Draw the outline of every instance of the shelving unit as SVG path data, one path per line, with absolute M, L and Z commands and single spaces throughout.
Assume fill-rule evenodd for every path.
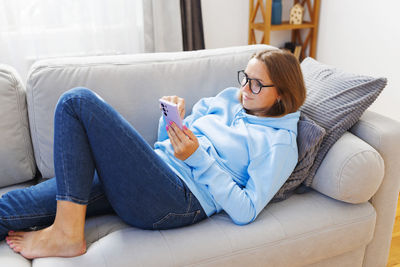
M 291 41 L 296 43 L 302 46 L 300 57 L 301 60 L 307 56 L 315 58 L 316 52 L 316 46 L 318 27 L 320 4 L 320 0 L 314 0 L 312 5 L 311 0 L 294 0 L 292 4 L 301 3 L 305 10 L 310 15 L 311 21 L 303 21 L 303 23 L 298 25 L 289 23 L 288 21 L 282 21 L 282 23 L 278 25 L 271 25 L 272 0 L 265 0 L 265 5 L 263 0 L 249 0 L 249 31 L 248 44 L 256 44 L 255 30 L 264 32 L 260 43 L 270 44 L 270 35 L 271 31 L 291 30 L 292 32 Z M 256 16 L 259 9 L 261 13 L 263 21 L 258 23 L 255 22 Z M 302 38 L 300 30 L 308 29 L 309 30 L 304 40 Z M 310 51 L 306 54 L 307 49 Z

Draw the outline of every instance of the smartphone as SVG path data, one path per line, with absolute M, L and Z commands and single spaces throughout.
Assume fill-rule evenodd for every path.
M 169 125 L 170 121 L 173 121 L 181 130 L 183 127 L 183 125 L 181 117 L 180 117 L 178 108 L 177 104 L 172 103 L 168 101 L 161 99 L 159 99 L 161 110 L 164 117 L 168 125 Z

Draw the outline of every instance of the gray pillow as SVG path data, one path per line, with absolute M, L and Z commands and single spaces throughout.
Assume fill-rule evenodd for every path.
M 284 200 L 291 196 L 296 189 L 307 177 L 307 175 L 314 162 L 316 156 L 324 136 L 325 136 L 325 129 L 318 125 L 313 121 L 305 116 L 302 111 L 298 123 L 297 143 L 298 151 L 298 162 L 294 170 L 290 176 L 284 184 L 275 195 L 271 201 L 272 202 L 276 202 Z
M 321 126 L 326 129 L 326 134 L 323 140 L 314 162 L 303 184 L 307 187 L 311 186 L 314 176 L 324 157 L 333 144 L 349 129 L 357 122 L 363 113 L 375 100 L 386 85 L 388 79 L 384 78 L 378 78 L 348 73 L 332 66 L 322 64 L 311 58 L 306 58 L 301 64 L 304 79 L 307 90 L 306 102 L 299 108 L 304 114 Z

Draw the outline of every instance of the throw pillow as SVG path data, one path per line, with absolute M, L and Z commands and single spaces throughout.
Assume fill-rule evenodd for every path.
M 308 187 L 311 185 L 316 172 L 326 154 L 333 144 L 349 129 L 357 122 L 363 113 L 375 100 L 386 85 L 388 79 L 384 78 L 376 78 L 368 76 L 353 74 L 346 72 L 335 67 L 323 64 L 311 58 L 307 58 L 301 63 L 301 67 L 307 91 L 306 101 L 300 110 L 311 119 L 326 130 L 326 134 L 308 175 L 303 184 Z
M 276 202 L 284 200 L 291 196 L 296 189 L 307 177 L 307 175 L 314 162 L 316 156 L 324 136 L 325 136 L 325 129 L 318 125 L 312 120 L 308 118 L 301 111 L 300 117 L 298 123 L 297 143 L 298 151 L 298 162 L 294 170 L 290 176 L 279 190 L 275 195 L 271 201 L 272 202 Z

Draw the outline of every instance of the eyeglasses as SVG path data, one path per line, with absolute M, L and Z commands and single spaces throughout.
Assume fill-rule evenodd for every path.
M 253 94 L 257 94 L 260 93 L 261 89 L 264 87 L 274 87 L 274 85 L 263 85 L 260 81 L 256 79 L 252 79 L 248 77 L 244 70 L 240 70 L 239 72 L 238 70 L 238 81 L 239 83 L 242 87 L 249 83 L 250 90 L 251 90 Z M 251 82 L 254 81 L 253 83 Z

